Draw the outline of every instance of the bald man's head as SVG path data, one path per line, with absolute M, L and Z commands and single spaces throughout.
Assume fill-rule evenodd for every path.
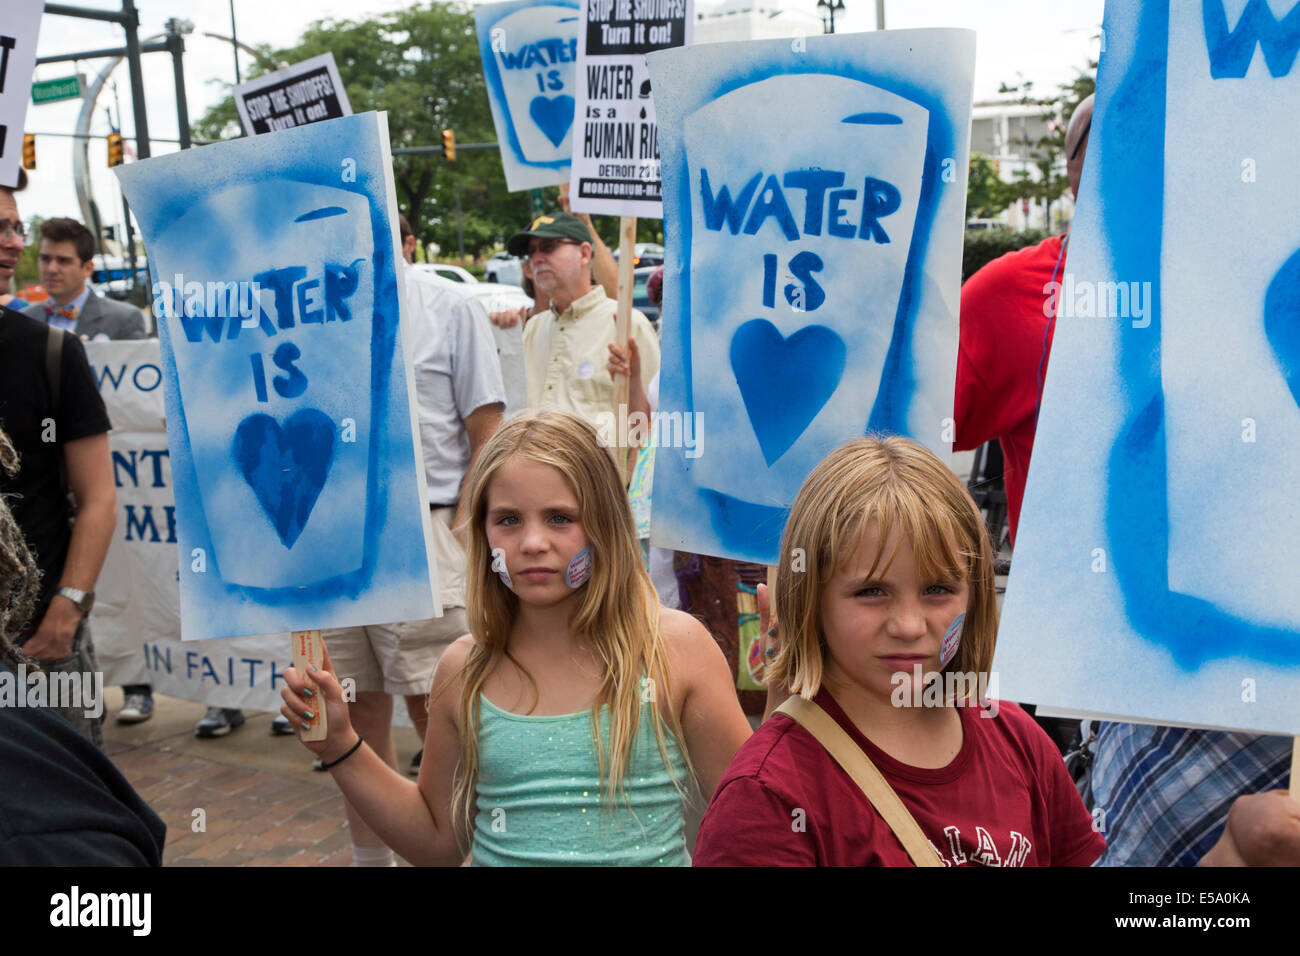
M 1093 111 L 1094 96 L 1090 94 L 1081 102 L 1072 115 L 1067 130 L 1065 144 L 1065 151 L 1067 158 L 1067 173 L 1072 194 L 1077 198 L 1085 156 L 1087 150 Z

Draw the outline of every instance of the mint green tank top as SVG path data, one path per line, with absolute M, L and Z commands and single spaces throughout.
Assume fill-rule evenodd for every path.
M 479 766 L 472 864 L 487 866 L 601 865 L 640 866 L 688 866 L 690 862 L 685 843 L 682 798 L 664 766 L 651 724 L 651 701 L 643 705 L 625 784 L 626 803 L 621 795 L 602 807 L 596 752 L 590 726 L 590 711 L 557 716 L 526 716 L 503 711 L 480 694 Z M 665 728 L 665 747 L 678 782 L 686 787 L 686 765 L 675 737 Z M 600 727 L 603 741 L 608 748 L 608 709 L 602 707 Z

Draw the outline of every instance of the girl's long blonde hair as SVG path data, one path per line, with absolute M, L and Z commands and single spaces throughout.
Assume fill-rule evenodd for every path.
M 871 576 L 894 560 L 882 551 L 895 529 L 911 543 L 920 574 L 933 580 L 966 579 L 970 589 L 960 649 L 944 671 L 985 674 L 991 665 L 996 639 L 997 619 L 992 552 L 985 525 L 967 490 L 950 470 L 928 450 L 906 438 L 859 438 L 835 450 L 812 471 L 798 493 L 785 529 L 774 604 L 780 621 L 781 648 L 768 671 L 769 678 L 786 684 L 792 692 L 811 699 L 821 687 L 827 645 L 820 614 L 821 592 L 838 567 L 854 553 L 865 527 L 874 520 L 878 523 L 881 552 L 874 555 Z
M 588 638 L 604 662 L 604 678 L 591 710 L 591 730 L 598 758 L 602 801 L 610 806 L 623 789 L 639 727 L 641 703 L 649 701 L 665 703 L 669 726 L 690 766 L 683 736 L 672 702 L 668 663 L 659 628 L 660 602 L 642 562 L 625 488 L 607 449 L 600 445 L 596 431 L 576 415 L 554 409 L 521 414 L 509 420 L 483 448 L 466 484 L 469 545 L 467 576 L 467 616 L 474 644 L 464 665 L 458 711 L 460 755 L 454 779 L 453 816 L 459 823 L 458 832 L 472 833 L 479 759 L 480 693 L 487 678 L 508 653 L 508 642 L 519 607 L 518 597 L 491 571 L 492 556 L 485 531 L 489 491 L 493 477 L 506 462 L 521 459 L 553 466 L 570 482 L 578 500 L 581 523 L 593 553 L 592 568 L 573 619 L 574 633 Z M 657 703 L 652 706 L 653 728 L 661 759 L 680 790 L 665 744 L 663 722 Z M 603 706 L 609 708 L 609 744 L 602 740 L 599 717 Z

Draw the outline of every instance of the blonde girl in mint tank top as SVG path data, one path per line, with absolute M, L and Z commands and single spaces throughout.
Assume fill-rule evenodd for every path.
M 552 410 L 516 415 L 484 446 L 465 484 L 469 530 L 467 613 L 471 632 L 448 647 L 433 678 L 424 753 L 418 782 L 413 783 L 383 762 L 351 729 L 338 680 L 327 660 L 321 671 L 286 671 L 283 712 L 297 725 L 322 702 L 328 712 L 329 738 L 306 746 L 321 757 L 348 800 L 388 845 L 415 865 L 459 865 L 471 854 L 475 865 L 688 865 L 682 807 L 693 776 L 707 801 L 739 746 L 750 736 L 725 659 L 714 640 L 693 617 L 660 606 L 640 555 L 623 482 L 593 428 L 572 414 Z

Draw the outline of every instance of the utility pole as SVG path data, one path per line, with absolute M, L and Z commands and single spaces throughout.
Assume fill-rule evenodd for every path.
M 234 61 L 236 85 L 238 85 L 242 82 L 240 70 L 239 55 L 239 44 L 237 38 L 235 20 L 234 0 L 229 0 L 231 23 L 231 40 L 234 56 Z

